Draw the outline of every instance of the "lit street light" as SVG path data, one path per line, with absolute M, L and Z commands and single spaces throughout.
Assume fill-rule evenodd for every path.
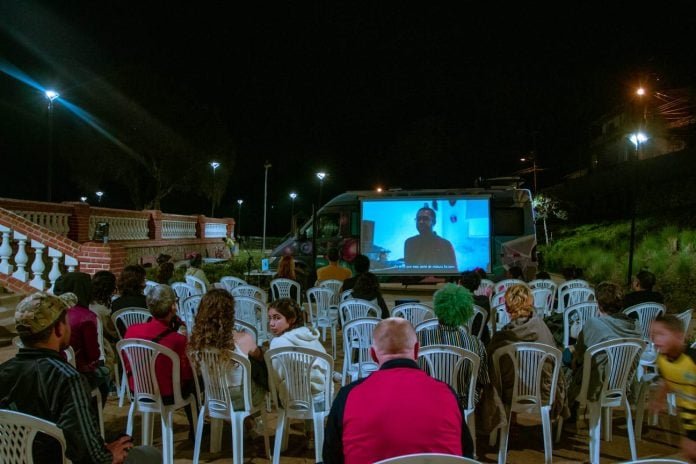
M 214 212 L 216 196 L 216 178 L 215 176 L 216 170 L 220 165 L 220 163 L 215 161 L 211 161 L 209 164 L 213 169 L 212 193 L 211 210 L 211 217 L 214 217 Z
M 635 175 L 638 161 L 640 160 L 640 150 L 641 144 L 647 142 L 648 138 L 643 132 L 638 131 L 629 135 L 628 138 L 635 146 L 635 155 L 630 167 L 632 175 L 631 183 L 631 225 L 630 232 L 629 255 L 627 282 L 630 285 L 632 278 L 633 260 L 635 244 L 635 223 L 637 210 L 636 189 Z
M 297 193 L 293 192 L 292 191 L 289 195 L 289 196 L 291 200 L 291 233 L 294 234 L 294 204 L 295 200 L 297 197 Z
M 53 103 L 55 99 L 59 98 L 60 94 L 53 90 L 45 90 L 45 96 L 48 100 L 48 149 L 47 172 L 47 181 L 46 185 L 47 191 L 46 196 L 49 203 L 52 199 L 52 185 L 53 151 Z
M 325 178 L 328 174 L 322 171 L 321 171 L 316 173 L 316 177 L 319 179 L 320 183 L 319 191 L 318 208 L 321 207 L 322 201 L 322 192 L 323 182 Z
M 239 199 L 237 200 L 238 206 L 238 218 L 236 224 L 237 233 L 237 237 L 241 237 L 240 231 L 241 215 L 241 211 L 242 205 L 244 201 L 243 199 Z
M 266 248 L 266 241 L 267 209 L 267 201 L 268 169 L 272 167 L 271 163 L 267 159 L 264 164 L 265 171 L 264 192 L 264 208 L 263 225 L 263 229 L 262 248 L 264 255 Z
M 88 198 L 85 196 L 81 196 L 80 199 L 82 203 L 86 203 Z
M 533 173 L 533 186 L 534 194 L 538 193 L 537 192 L 537 173 L 538 169 L 536 163 L 536 157 L 534 156 L 527 156 L 529 157 L 524 157 L 520 158 L 521 163 L 522 162 L 526 162 L 531 161 L 532 163 L 532 167 L 531 169 Z
M 98 198 L 98 202 L 101 203 L 102 195 L 103 197 L 104 193 L 103 191 L 97 191 L 96 194 Z

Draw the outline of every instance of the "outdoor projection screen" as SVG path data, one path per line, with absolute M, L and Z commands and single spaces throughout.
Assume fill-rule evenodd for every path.
M 361 200 L 361 252 L 370 258 L 370 270 L 376 274 L 401 275 L 452 275 L 479 267 L 490 272 L 491 254 L 491 239 L 490 202 L 488 197 L 457 197 L 365 198 Z

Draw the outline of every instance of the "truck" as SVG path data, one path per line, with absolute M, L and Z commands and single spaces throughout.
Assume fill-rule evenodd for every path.
M 275 266 L 282 255 L 293 255 L 297 266 L 309 269 L 326 264 L 324 256 L 329 248 L 337 247 L 345 264 L 349 267 L 358 254 L 364 254 L 370 259 L 372 272 L 387 277 L 394 281 L 414 282 L 414 277 L 422 278 L 430 276 L 451 277 L 475 268 L 482 268 L 493 277 L 503 275 L 509 266 L 519 266 L 527 276 L 532 277 L 537 271 L 535 222 L 531 191 L 520 187 L 522 179 L 506 177 L 482 180 L 477 187 L 470 188 L 367 191 L 349 191 L 336 196 L 320 208 L 310 219 L 271 252 L 271 267 Z M 419 241 L 436 247 L 421 252 L 418 257 L 411 256 L 414 243 Z M 430 215 L 430 230 L 418 222 L 417 217 Z M 418 236 L 430 233 L 431 240 L 424 240 Z M 446 260 L 438 247 L 448 249 Z

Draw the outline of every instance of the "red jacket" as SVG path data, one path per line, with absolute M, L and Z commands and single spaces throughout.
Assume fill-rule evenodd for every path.
M 186 354 L 187 340 L 185 336 L 176 332 L 172 332 L 160 339 L 159 344 L 171 349 L 178 354 L 180 361 L 180 380 L 182 385 L 193 379 L 193 375 L 190 363 Z M 167 325 L 158 319 L 152 318 L 149 322 L 133 325 L 128 328 L 123 338 L 130 339 L 136 338 L 148 340 L 152 340 L 160 335 L 167 329 Z M 156 373 L 160 390 L 160 394 L 164 397 L 173 395 L 172 380 L 172 366 L 171 361 L 167 358 L 160 356 L 156 362 Z M 129 384 L 131 389 L 133 389 L 133 380 L 130 376 L 130 366 L 126 364 L 126 370 L 129 375 Z
M 96 314 L 87 308 L 77 305 L 70 308 L 67 314 L 71 332 L 70 344 L 75 353 L 75 362 L 76 368 L 79 372 L 88 373 L 94 372 L 98 366 L 100 354 L 97 327 L 97 318 Z

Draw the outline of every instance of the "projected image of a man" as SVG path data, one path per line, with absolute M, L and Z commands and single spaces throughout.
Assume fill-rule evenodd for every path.
M 433 229 L 436 223 L 436 214 L 434 210 L 426 206 L 417 210 L 416 221 L 417 229 L 419 234 L 409 238 L 405 241 L 404 250 L 404 261 L 407 266 L 418 265 L 433 265 L 449 267 L 456 269 L 456 259 L 454 249 L 451 243 L 447 240 L 436 235 Z

